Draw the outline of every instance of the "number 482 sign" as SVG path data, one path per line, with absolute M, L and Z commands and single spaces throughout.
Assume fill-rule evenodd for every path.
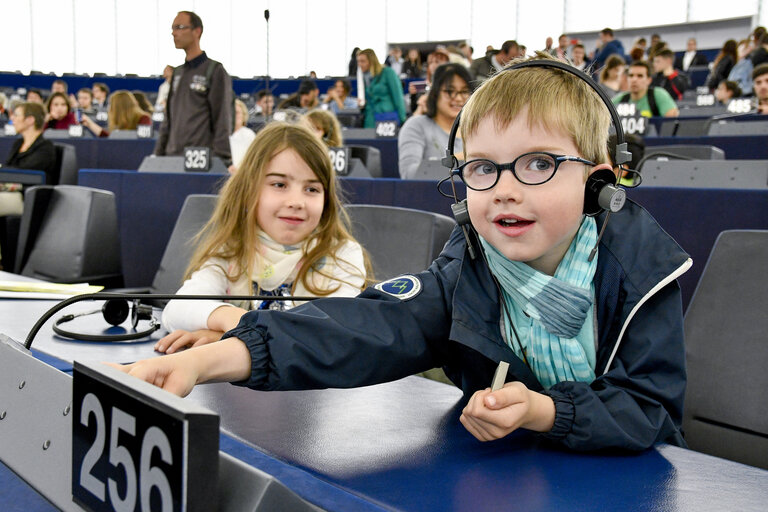
M 145 512 L 168 512 L 201 510 L 215 510 L 217 503 L 219 417 L 212 412 L 104 365 L 75 362 L 73 376 L 72 496 L 75 502 L 90 511 Z

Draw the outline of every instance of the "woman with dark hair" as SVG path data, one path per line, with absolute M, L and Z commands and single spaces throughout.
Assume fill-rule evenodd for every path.
M 733 39 L 729 39 L 725 43 L 713 63 L 711 71 L 706 80 L 706 86 L 711 90 L 715 90 L 718 86 L 720 82 L 727 79 L 731 70 L 737 61 L 737 42 Z
M 432 86 L 427 96 L 425 115 L 413 116 L 407 120 L 400 131 L 398 138 L 399 162 L 399 174 L 403 179 L 412 178 L 423 160 L 437 160 L 444 156 L 449 134 L 454 120 L 472 93 L 470 74 L 462 64 L 450 63 L 438 66 L 434 73 Z M 463 151 L 461 141 L 457 139 L 456 144 L 457 153 Z
M 79 124 L 75 116 L 72 112 L 69 100 L 65 94 L 61 92 L 54 92 L 48 99 L 46 103 L 46 109 L 47 113 L 45 129 L 60 129 L 64 130 L 68 129 L 70 125 L 74 125 Z
M 402 72 L 407 75 L 408 78 L 422 78 L 424 75 L 424 71 L 419 50 L 415 48 L 411 48 L 408 52 L 407 57 L 402 68 Z
M 375 53 L 372 49 L 366 49 L 359 52 L 357 56 L 358 67 L 362 71 L 365 84 L 365 101 L 364 128 L 374 128 L 377 121 L 394 121 L 399 125 L 405 121 L 406 116 L 402 85 L 399 78 L 391 68 L 382 66 Z

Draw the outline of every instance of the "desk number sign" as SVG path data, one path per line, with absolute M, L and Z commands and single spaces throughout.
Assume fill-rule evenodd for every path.
M 631 103 L 620 103 L 616 106 L 617 112 L 621 118 L 621 122 L 623 130 L 626 134 L 635 134 L 642 135 L 646 132 L 647 126 L 647 119 L 641 115 L 636 109 L 636 105 Z
M 394 121 L 376 121 L 375 128 L 375 134 L 377 138 L 393 138 L 397 136 L 398 128 L 398 124 Z
M 153 134 L 153 127 L 150 123 L 149 125 L 138 125 L 136 129 L 138 138 L 151 138 Z
M 75 362 L 73 375 L 72 456 L 72 495 L 75 502 L 87 510 L 127 512 L 140 511 L 172 512 L 213 510 L 217 509 L 219 417 L 207 409 L 177 397 L 102 364 Z
M 210 169 L 210 149 L 207 147 L 186 147 L 184 150 L 184 171 L 201 172 L 208 172 Z
M 349 172 L 349 147 L 331 147 L 328 152 L 334 169 L 337 175 L 346 176 Z

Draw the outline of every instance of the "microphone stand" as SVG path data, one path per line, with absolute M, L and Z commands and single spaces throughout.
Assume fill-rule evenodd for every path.
M 264 12 L 264 16 L 266 23 L 266 80 L 265 89 L 271 94 L 270 86 L 269 65 L 269 21 L 270 13 L 268 8 Z M 265 121 L 268 122 L 271 120 L 272 115 L 272 111 L 276 105 L 273 105 L 269 112 L 265 117 Z
M 243 295 L 185 295 L 163 294 L 130 294 L 108 293 L 93 293 L 91 294 L 83 294 L 74 296 L 61 301 L 46 312 L 41 317 L 34 325 L 27 336 L 24 343 L 25 348 L 29 350 L 32 344 L 34 338 L 45 322 L 49 320 L 54 314 L 73 303 L 88 300 L 104 300 L 113 299 L 136 300 L 146 299 L 165 300 L 276 300 L 303 301 L 311 301 L 318 297 L 285 296 Z

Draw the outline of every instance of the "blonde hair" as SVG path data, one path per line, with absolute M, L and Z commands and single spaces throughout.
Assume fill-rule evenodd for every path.
M 305 119 L 315 128 L 323 132 L 322 140 L 329 147 L 341 147 L 343 143 L 341 126 L 338 120 L 334 114 L 328 111 L 320 109 L 316 109 L 305 114 Z
M 124 90 L 117 90 L 112 93 L 109 98 L 108 119 L 109 130 L 135 130 L 137 127 L 142 117 L 150 115 L 141 109 L 135 97 L 130 91 Z
M 364 55 L 368 58 L 370 66 L 370 72 L 373 77 L 377 76 L 382 70 L 382 66 L 373 49 L 368 48 L 360 51 L 357 55 Z
M 243 101 L 239 99 L 235 99 L 235 108 L 240 110 L 243 117 L 243 126 L 247 126 L 249 117 L 249 113 L 248 108 Z M 233 117 L 234 120 L 234 114 Z
M 471 143 L 471 137 L 476 131 L 480 122 L 490 115 L 497 129 L 502 129 L 507 126 L 527 107 L 528 126 L 536 124 L 550 130 L 558 130 L 571 138 L 582 157 L 598 164 L 608 162 L 607 143 L 611 119 L 608 110 L 598 94 L 579 77 L 557 68 L 537 66 L 499 72 L 483 83 L 473 94 L 465 105 L 461 115 L 460 128 L 466 153 Z M 538 51 L 535 57 L 528 59 L 516 59 L 511 64 L 522 62 L 526 60 L 557 60 Z
M 266 168 L 270 161 L 280 152 L 291 148 L 312 169 L 322 185 L 324 192 L 324 207 L 319 224 L 303 246 L 305 253 L 293 287 L 300 281 L 311 294 L 318 296 L 326 296 L 337 290 L 340 285 L 330 289 L 318 289 L 307 274 L 311 271 L 338 281 L 334 276 L 323 273 L 323 258 L 336 258 L 336 254 L 343 245 L 354 239 L 348 231 L 349 219 L 342 205 L 336 185 L 336 175 L 324 144 L 304 126 L 273 121 L 259 132 L 247 151 L 237 173 L 231 176 L 222 188 L 214 213 L 195 239 L 201 242 L 194 253 L 186 274 L 187 278 L 212 258 L 223 258 L 232 269 L 222 269 L 230 281 L 235 282 L 243 275 L 249 276 L 255 265 L 258 251 L 260 230 L 257 217 L 257 206 Z M 364 251 L 366 285 L 373 281 L 369 258 Z M 346 263 L 345 267 L 352 267 L 350 263 L 336 259 L 341 263 Z

